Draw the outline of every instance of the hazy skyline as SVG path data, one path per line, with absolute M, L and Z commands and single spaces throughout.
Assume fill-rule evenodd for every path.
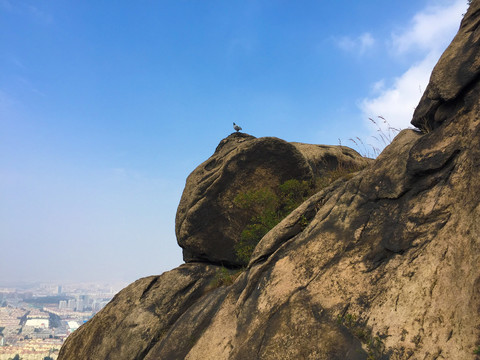
M 183 262 L 174 234 L 175 213 L 188 174 L 211 155 L 219 142 L 233 131 L 232 122 L 238 123 L 246 133 L 308 143 L 353 145 L 347 139 L 358 136 L 370 142 L 375 130 L 369 126 L 368 117 L 383 116 L 395 127 L 408 128 L 411 116 L 439 56 L 455 35 L 467 6 L 467 0 L 434 0 L 379 2 L 373 0 L 326 2 L 309 0 L 299 3 L 280 1 L 150 1 L 103 3 L 89 0 L 75 1 L 0 0 L 0 242 L 0 281 L 129 281 L 170 270 Z

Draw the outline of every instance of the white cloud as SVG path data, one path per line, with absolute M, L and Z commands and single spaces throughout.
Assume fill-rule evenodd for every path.
M 376 94 L 364 99 L 360 103 L 363 119 L 369 123 L 368 118 L 374 118 L 378 116 L 384 116 L 392 127 L 403 129 L 409 127 L 413 113 L 428 83 L 431 72 L 441 54 L 451 41 L 458 30 L 462 15 L 466 10 L 467 5 L 465 0 L 454 0 L 443 6 L 430 6 L 417 13 L 409 24 L 402 32 L 391 34 L 391 43 L 394 56 L 402 55 L 416 57 L 420 55 L 421 60 L 416 62 L 406 71 L 393 79 L 383 79 L 373 85 Z M 390 86 L 385 87 L 384 83 L 390 83 Z
M 336 39 L 336 43 L 339 48 L 345 51 L 350 52 L 356 53 L 362 55 L 370 49 L 375 45 L 375 40 L 370 33 L 366 32 L 355 38 L 348 37 L 346 36 Z
M 382 79 L 376 82 L 372 85 L 372 89 L 374 93 L 379 93 L 383 91 L 385 87 L 385 79 Z
M 414 16 L 409 26 L 399 33 L 392 34 L 392 43 L 394 51 L 401 54 L 411 51 L 441 51 L 447 46 L 455 32 L 458 30 L 461 17 L 466 10 L 467 4 L 466 0 L 450 1 L 448 5 L 442 7 L 438 5 L 428 7 Z
M 394 79 L 392 85 L 386 88 L 383 86 L 376 97 L 364 99 L 360 105 L 362 111 L 366 120 L 370 117 L 382 116 L 387 119 L 391 126 L 397 128 L 407 128 L 412 117 L 415 108 L 421 96 L 423 91 L 428 83 L 431 71 L 438 59 L 437 54 L 428 56 L 419 63 L 412 66 L 402 75 Z M 385 84 L 381 81 L 376 83 L 374 87 Z

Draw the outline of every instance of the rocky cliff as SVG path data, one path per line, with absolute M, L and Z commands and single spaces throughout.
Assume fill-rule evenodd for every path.
M 201 164 L 198 174 L 188 181 L 177 218 L 177 234 L 188 263 L 161 275 L 140 279 L 123 290 L 98 314 L 69 337 L 61 350 L 59 359 L 429 359 L 478 359 L 480 350 L 480 54 L 480 0 L 473 0 L 457 35 L 438 63 L 412 121 L 421 131 L 403 130 L 373 163 L 349 179 L 340 180 L 314 194 L 260 240 L 246 269 L 240 272 L 219 266 L 231 253 L 222 250 L 220 257 L 208 243 L 209 238 L 195 235 L 197 210 L 207 219 L 212 213 L 227 230 L 229 221 L 220 220 L 223 211 L 209 213 L 210 206 L 227 209 L 227 189 L 215 190 L 215 177 L 228 179 L 242 171 L 242 158 L 223 154 L 225 170 L 215 171 L 218 161 Z M 317 171 L 299 147 L 289 143 L 284 149 L 299 166 L 297 175 L 302 178 Z M 281 157 L 264 168 L 268 178 L 283 163 Z M 220 203 L 201 197 L 209 191 L 219 195 Z M 226 230 L 222 230 L 229 245 L 237 241 Z M 246 136 L 235 135 L 234 141 L 257 141 Z M 238 184 L 246 184 L 247 180 L 239 178 Z M 261 182 L 263 170 L 255 179 Z M 241 145 L 234 144 L 232 153 Z M 196 205 L 206 206 L 201 212 Z M 193 179 L 197 186 L 188 184 Z

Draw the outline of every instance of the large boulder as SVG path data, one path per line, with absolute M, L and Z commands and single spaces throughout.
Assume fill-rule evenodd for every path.
M 59 354 L 59 360 L 88 359 L 147 359 L 322 359 L 459 360 L 480 358 L 480 118 L 480 74 L 477 70 L 469 84 L 453 98 L 459 112 L 441 110 L 443 121 L 430 123 L 420 131 L 403 130 L 373 164 L 346 181 L 335 183 L 311 197 L 262 238 L 245 270 L 233 278 L 227 269 L 208 264 L 186 264 L 161 276 L 142 279 L 121 291 L 109 305 L 67 339 Z M 473 55 L 465 58 L 461 47 L 450 45 L 443 58 L 451 58 L 461 69 L 463 60 L 468 68 Z M 480 0 L 474 0 L 462 24 L 478 23 L 480 16 Z M 435 85 L 439 94 L 446 93 L 458 76 L 447 77 Z M 480 28 L 473 28 L 468 32 L 460 31 L 454 41 L 461 44 Z M 448 62 L 434 68 L 432 80 L 449 71 Z M 432 99 L 424 97 L 418 108 L 429 108 Z
M 178 243 L 183 248 L 183 256 L 185 262 L 203 261 L 230 266 L 244 265 L 238 258 L 234 250 L 235 244 L 239 241 L 240 235 L 250 218 L 242 209 L 234 205 L 234 200 L 237 195 L 251 190 L 263 188 L 274 189 L 286 181 L 292 179 L 311 181 L 341 167 L 357 170 L 366 166 L 370 161 L 349 148 L 342 146 L 332 146 L 291 143 L 272 137 L 256 138 L 244 133 L 235 133 L 222 140 L 211 157 L 195 169 L 189 176 L 177 211 L 176 222 L 176 232 Z

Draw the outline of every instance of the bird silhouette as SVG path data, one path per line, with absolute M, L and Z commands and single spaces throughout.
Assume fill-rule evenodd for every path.
M 233 127 L 236 132 L 237 132 L 241 130 L 243 129 L 238 125 L 234 123 L 236 122 L 233 122 Z

